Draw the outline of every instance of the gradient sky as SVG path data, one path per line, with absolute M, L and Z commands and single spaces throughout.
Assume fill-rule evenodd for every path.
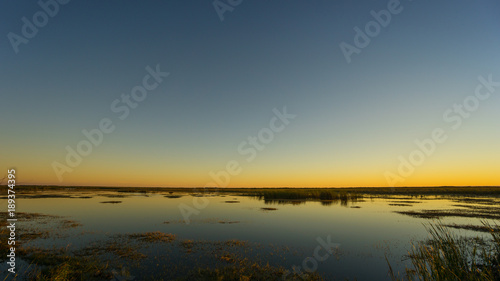
M 1 26 L 0 63 L 0 169 L 16 168 L 19 184 L 142 186 L 204 186 L 213 181 L 208 173 L 222 171 L 230 160 L 240 163 L 241 173 L 230 177 L 229 187 L 287 186 L 296 187 L 388 186 L 386 171 L 398 175 L 399 155 L 407 159 L 416 146 L 413 140 L 429 138 L 434 128 L 442 128 L 448 137 L 413 173 L 397 184 L 404 186 L 433 185 L 500 185 L 500 110 L 500 86 L 455 130 L 443 118 L 443 113 L 473 94 L 481 76 L 500 81 L 500 16 L 500 1 L 401 1 L 402 12 L 393 15 L 390 22 L 348 64 L 339 46 L 343 42 L 354 45 L 355 27 L 363 28 L 373 18 L 369 11 L 387 9 L 388 1 L 312 1 L 294 0 L 256 1 L 244 0 L 221 21 L 211 1 L 72 1 L 59 7 L 59 12 L 15 53 L 7 34 L 11 32 L 22 36 L 23 16 L 30 21 L 41 8 L 35 1 L 7 1 L 0 3 Z M 71 172 L 64 173 L 60 183 L 52 166 L 55 161 L 65 165 L 66 146 L 75 147 L 84 137 L 81 131 L 95 129 L 102 118 L 110 118 L 116 128 Z M 142 83 L 146 66 L 156 67 L 171 74 L 122 120 L 109 108 L 112 102 Z M 285 108 L 296 117 L 251 161 L 237 151 L 241 143 L 268 126 L 275 109 Z

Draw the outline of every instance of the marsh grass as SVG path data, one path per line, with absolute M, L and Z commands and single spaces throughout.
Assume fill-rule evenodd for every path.
M 491 232 L 492 228 L 491 226 L 479 225 L 473 225 L 469 224 L 465 225 L 452 224 L 448 224 L 444 226 L 457 229 L 462 229 L 475 231 L 482 232 Z M 500 232 L 500 227 L 493 227 L 493 231 L 496 232 Z
M 135 261 L 141 260 L 147 257 L 147 256 L 139 251 L 140 246 L 130 243 L 130 241 L 124 241 L 120 240 L 118 241 L 110 241 L 102 243 L 94 243 L 76 252 L 81 256 L 92 256 L 94 257 L 103 256 L 107 254 L 111 254 L 118 258 L 130 260 Z
M 173 195 L 169 194 L 171 195 L 164 195 L 165 198 L 176 199 L 181 198 L 184 196 L 182 195 Z
M 489 281 L 496 281 L 500 280 L 500 270 L 499 266 L 500 258 L 500 233 L 488 223 L 483 221 L 484 227 L 488 228 L 491 236 L 491 240 L 485 240 L 480 238 L 472 239 L 461 238 L 451 233 L 447 227 L 441 223 L 430 225 L 426 228 L 432 238 L 426 242 L 413 243 L 409 255 L 412 268 L 406 268 L 406 276 L 408 280 L 435 281 L 453 280 L 472 281 L 480 280 Z M 389 265 L 389 273 L 393 280 L 405 280 L 398 277 L 393 271 L 389 262 L 387 261 Z
M 321 201 L 322 205 L 328 206 L 334 204 L 340 203 L 343 206 L 347 206 L 351 202 L 357 202 L 363 199 L 363 195 L 361 193 L 351 192 L 347 192 L 340 189 L 336 190 L 330 189 L 326 190 L 316 189 L 273 189 L 271 190 L 261 190 L 255 193 L 255 195 L 258 199 L 263 200 L 267 203 L 282 203 L 287 200 L 301 203 L 310 200 L 317 201 Z
M 418 198 L 428 196 L 454 196 L 460 198 L 460 200 L 466 196 L 476 197 L 480 196 L 493 197 L 500 197 L 500 186 L 430 186 L 428 187 L 397 187 L 393 188 L 385 187 L 363 187 L 341 188 L 204 188 L 204 193 L 211 193 L 223 195 L 234 194 L 253 196 L 259 196 L 259 194 L 271 192 L 282 193 L 298 193 L 297 199 L 305 197 L 303 194 L 313 193 L 317 194 L 323 191 L 367 195 L 386 195 L 393 196 L 397 195 L 414 197 Z M 124 194 L 151 193 L 157 193 L 161 194 L 178 192 L 183 193 L 191 189 L 181 188 L 143 187 L 104 187 L 86 186 L 72 187 L 70 188 L 62 186 L 41 186 L 19 185 L 16 192 L 23 195 L 23 198 L 27 198 L 31 195 L 47 194 L 47 192 L 55 191 L 88 192 L 99 192 L 103 191 L 116 192 L 120 192 Z
M 391 203 L 408 204 L 413 204 L 422 203 L 422 201 L 408 200 L 390 200 L 387 202 Z
M 29 220 L 29 224 L 24 224 L 20 223 L 16 224 L 16 248 L 20 248 L 25 243 L 38 239 L 43 239 L 55 236 L 62 237 L 63 235 L 56 230 L 65 229 L 81 226 L 81 224 L 72 220 L 63 220 L 61 216 L 57 216 L 37 213 L 33 213 L 17 212 L 16 215 L 17 220 L 25 222 Z M 7 228 L 8 222 L 7 224 L 8 212 L 0 212 L 0 240 L 5 242 L 0 243 L 0 262 L 5 260 L 11 246 L 7 242 L 11 231 Z
M 405 207 L 409 207 L 413 206 L 412 204 L 402 203 L 391 203 L 387 205 L 390 206 L 394 206 Z
M 175 240 L 176 239 L 176 235 L 168 233 L 165 233 L 158 231 L 154 232 L 150 232 L 142 233 L 130 234 L 129 237 L 137 240 L 146 242 L 150 243 L 161 242 L 171 242 Z
M 123 202 L 121 201 L 103 201 L 98 203 L 109 204 L 118 204 Z
M 185 277 L 176 279 L 180 281 L 213 281 L 225 280 L 230 281 L 241 281 L 260 280 L 273 281 L 290 280 L 313 281 L 326 280 L 316 273 L 305 274 L 301 276 L 297 274 L 290 274 L 282 267 L 278 267 L 267 264 L 262 264 L 255 262 L 251 262 L 247 260 L 235 260 L 234 257 L 225 257 L 230 264 L 224 267 L 212 268 L 196 268 L 192 270 Z
M 201 241 L 185 240 L 181 241 L 181 245 L 186 251 L 186 253 L 193 253 L 198 250 L 205 248 L 202 255 L 209 255 L 211 260 L 216 262 L 211 266 L 194 265 L 183 277 L 178 278 L 174 280 L 215 280 L 239 281 L 262 280 L 270 281 L 275 280 L 324 280 L 318 273 L 298 274 L 290 272 L 281 266 L 273 265 L 261 258 L 252 259 L 248 257 L 247 253 L 261 246 L 245 241 L 233 239 L 225 241 Z M 280 256 L 280 253 L 285 253 L 290 249 L 272 248 L 272 255 Z
M 62 248 L 43 248 L 32 246 L 26 246 L 32 241 L 54 237 L 62 237 L 64 234 L 59 232 L 60 228 L 64 230 L 81 226 L 77 221 L 64 219 L 60 216 L 56 216 L 37 213 L 31 213 L 17 212 L 16 217 L 24 223 L 16 225 L 16 231 L 18 235 L 16 242 L 16 256 L 25 262 L 29 265 L 24 272 L 19 272 L 18 277 L 22 276 L 29 280 L 108 280 L 112 278 L 109 272 L 107 263 L 100 262 L 92 256 L 86 256 L 76 255 L 69 250 L 69 246 Z M 2 241 L 6 241 L 10 231 L 6 227 L 6 219 L 7 213 L 1 211 L 0 236 Z M 0 260 L 4 261 L 10 246 L 6 243 L 0 243 L 0 252 L 1 256 Z
M 61 223 L 61 227 L 65 229 L 74 228 L 78 227 L 83 226 L 82 224 L 76 221 L 72 220 L 62 220 Z
M 437 219 L 445 217 L 466 217 L 471 218 L 494 219 L 500 219 L 500 213 L 494 209 L 489 210 L 479 209 L 481 210 L 475 209 L 456 209 L 444 210 L 441 209 L 437 210 L 431 210 L 409 211 L 394 211 L 397 213 L 414 217 L 421 218 L 433 219 Z
M 36 265 L 39 270 L 37 270 L 30 272 L 28 278 L 31 280 L 43 281 L 48 280 L 108 280 L 112 278 L 109 272 L 107 263 L 103 263 L 91 257 L 83 257 L 71 255 L 66 248 L 56 249 L 45 249 L 33 247 L 28 247 L 19 249 L 19 255 L 25 260 Z

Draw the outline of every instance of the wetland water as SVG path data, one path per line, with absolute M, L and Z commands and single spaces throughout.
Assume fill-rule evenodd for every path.
M 259 276 L 259 271 L 273 272 L 275 280 L 293 280 L 286 270 L 308 273 L 313 272 L 325 280 L 390 280 L 386 256 L 395 271 L 403 272 L 409 261 L 405 257 L 412 241 L 421 241 L 429 237 L 424 225 L 438 218 L 446 225 L 480 225 L 481 218 L 487 218 L 494 222 L 498 213 L 498 198 L 379 196 L 365 196 L 351 200 L 313 201 L 266 200 L 236 193 L 222 193 L 208 196 L 209 204 L 190 216 L 188 225 L 179 208 L 182 204 L 193 206 L 194 193 L 180 192 L 137 193 L 110 191 L 54 191 L 31 192 L 18 198 L 17 205 L 18 221 L 16 234 L 24 252 L 18 250 L 17 271 L 21 277 L 39 275 L 47 262 L 41 258 L 24 260 L 21 255 L 26 256 L 60 250 L 71 256 L 85 256 L 107 265 L 96 279 L 110 280 L 205 280 L 202 276 L 211 276 L 214 270 L 229 267 L 245 276 Z M 455 233 L 467 236 L 483 236 L 481 232 L 463 229 L 450 228 Z M 2 199 L 0 204 L 7 205 L 7 199 Z M 312 274 L 308 274 L 308 280 L 315 280 Z M 6 274 L 4 261 L 1 271 Z M 260 280 L 254 277 L 245 280 Z M 254 269 L 258 273 L 250 275 Z

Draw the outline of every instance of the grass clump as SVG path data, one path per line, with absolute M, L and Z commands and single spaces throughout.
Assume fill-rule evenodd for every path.
M 268 264 L 262 264 L 255 262 L 251 262 L 247 260 L 233 260 L 231 257 L 230 264 L 226 266 L 214 268 L 204 268 L 200 267 L 192 270 L 185 276 L 186 277 L 175 279 L 179 281 L 203 281 L 209 280 L 218 281 L 242 281 L 259 280 L 276 281 L 289 280 L 316 281 L 325 280 L 323 277 L 316 273 L 304 274 L 300 276 L 299 275 L 288 271 L 281 267 L 272 266 Z
M 92 257 L 75 256 L 68 253 L 66 249 L 45 249 L 33 247 L 28 248 L 21 248 L 19 254 L 25 260 L 35 265 L 39 269 L 29 273 L 28 279 L 40 281 L 45 280 L 107 280 L 113 277 L 109 274 L 109 268 L 107 263 L 103 263 Z
M 129 237 L 135 239 L 142 241 L 153 243 L 156 242 L 171 242 L 175 240 L 176 239 L 176 235 L 168 233 L 165 233 L 158 231 L 154 232 L 150 232 L 134 234 L 130 234 Z
M 123 202 L 121 201 L 103 201 L 99 203 L 108 204 L 118 204 Z
M 72 220 L 64 220 L 60 222 L 62 223 L 61 224 L 62 228 L 68 229 L 69 228 L 74 228 L 78 227 L 83 226 L 82 224 L 76 221 Z
M 406 268 L 406 275 L 408 280 L 435 281 L 455 280 L 470 281 L 482 280 L 489 281 L 496 281 L 500 280 L 500 233 L 487 222 L 483 222 L 483 225 L 488 228 L 492 239 L 488 241 L 479 238 L 471 239 L 462 238 L 452 234 L 445 225 L 440 223 L 425 227 L 431 236 L 429 241 L 415 243 L 409 254 L 410 260 L 413 268 Z M 404 280 L 396 277 L 389 263 L 390 274 L 393 280 Z
M 255 193 L 258 199 L 263 200 L 267 203 L 283 203 L 284 200 L 303 202 L 310 200 L 315 201 L 320 201 L 326 205 L 331 205 L 340 202 L 342 206 L 347 206 L 348 203 L 352 202 L 356 202 L 363 199 L 363 195 L 356 192 L 349 192 L 338 189 L 337 190 L 333 189 L 273 189 L 269 190 L 261 190 Z
M 420 218 L 435 219 L 439 219 L 445 217 L 468 217 L 472 218 L 495 219 L 500 219 L 500 213 L 496 210 L 487 210 L 467 209 L 469 210 L 463 209 L 452 209 L 450 210 L 432 210 L 410 211 L 398 211 L 394 212 L 397 213 L 414 217 Z
M 139 251 L 139 247 L 130 243 L 126 241 L 112 241 L 107 243 L 96 243 L 86 247 L 86 248 L 80 250 L 78 253 L 83 256 L 92 256 L 96 257 L 98 256 L 102 256 L 106 254 L 112 254 L 120 259 L 139 260 L 146 258 L 147 256 Z

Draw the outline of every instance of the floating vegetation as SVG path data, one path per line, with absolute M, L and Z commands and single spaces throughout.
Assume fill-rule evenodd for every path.
M 121 201 L 102 201 L 98 203 L 109 204 L 118 204 L 123 202 Z
M 400 203 L 392 203 L 387 205 L 392 206 L 396 206 L 409 207 L 413 206 L 412 204 Z
M 500 205 L 500 200 L 493 198 L 460 198 L 453 201 L 460 203 L 478 204 L 485 205 Z
M 229 201 L 224 201 L 224 203 L 240 203 L 240 201 L 228 200 Z
M 187 240 L 182 240 L 180 243 L 180 244 L 183 248 L 190 249 L 193 247 L 194 243 L 194 241 L 193 240 L 185 239 Z
M 175 240 L 176 239 L 176 235 L 168 233 L 165 233 L 158 231 L 154 232 L 150 232 L 133 234 L 129 234 L 128 237 L 142 241 L 149 242 L 149 243 L 160 242 L 171 242 Z
M 479 211 L 459 209 L 452 209 L 450 210 L 431 210 L 409 211 L 394 211 L 397 213 L 414 217 L 430 219 L 436 219 L 444 217 L 466 217 L 475 218 L 496 219 L 500 219 L 500 213 L 493 211 Z
M 164 195 L 164 197 L 168 198 L 175 199 L 183 197 L 182 195 Z
M 413 204 L 422 203 L 422 201 L 406 200 L 391 200 L 387 202 L 391 203 L 408 204 Z
M 18 251 L 20 257 L 36 266 L 38 270 L 34 270 L 28 273 L 27 279 L 32 280 L 108 280 L 113 277 L 109 271 L 108 263 L 104 263 L 98 260 L 94 257 L 78 256 L 72 255 L 66 248 L 50 249 L 46 249 L 35 247 L 21 247 Z
M 226 246 L 234 247 L 235 246 L 244 246 L 248 245 L 248 241 L 236 240 L 238 239 L 231 239 L 233 240 L 228 240 L 221 243 L 224 244 Z
M 475 205 L 469 205 L 461 204 L 457 204 L 452 206 L 457 207 L 469 209 L 472 211 L 485 212 L 489 212 L 500 213 L 500 207 L 491 205 L 479 205 L 481 206 Z
M 115 240 L 104 242 L 100 242 L 94 243 L 76 252 L 78 255 L 91 256 L 101 256 L 107 254 L 111 254 L 119 258 L 131 260 L 140 260 L 146 258 L 147 256 L 139 251 L 139 245 L 134 245 L 128 241 L 123 241 L 123 239 L 116 238 Z
M 23 195 L 23 199 L 39 199 L 60 198 L 74 198 L 69 194 L 41 194 L 35 193 L 33 194 L 27 194 Z
M 128 195 L 118 194 L 101 194 L 100 196 L 108 198 L 124 198 L 128 197 Z
M 296 206 L 304 204 L 308 201 L 304 200 L 295 200 L 283 199 L 279 199 L 277 200 L 273 199 L 271 200 L 264 200 L 264 202 L 267 206 L 267 204 L 288 205 L 294 205 Z
M 74 228 L 82 226 L 82 224 L 76 221 L 72 220 L 65 220 L 61 221 L 62 228 Z
M 264 208 L 261 208 L 261 210 L 266 211 L 273 211 L 278 209 L 276 208 L 266 207 L 262 207 Z
M 472 224 L 464 225 L 450 224 L 446 224 L 445 227 L 448 227 L 458 229 L 462 229 L 475 231 L 482 232 L 489 232 L 493 231 L 496 232 L 500 232 L 500 228 L 499 227 L 495 227 L 483 225 L 470 225 Z

